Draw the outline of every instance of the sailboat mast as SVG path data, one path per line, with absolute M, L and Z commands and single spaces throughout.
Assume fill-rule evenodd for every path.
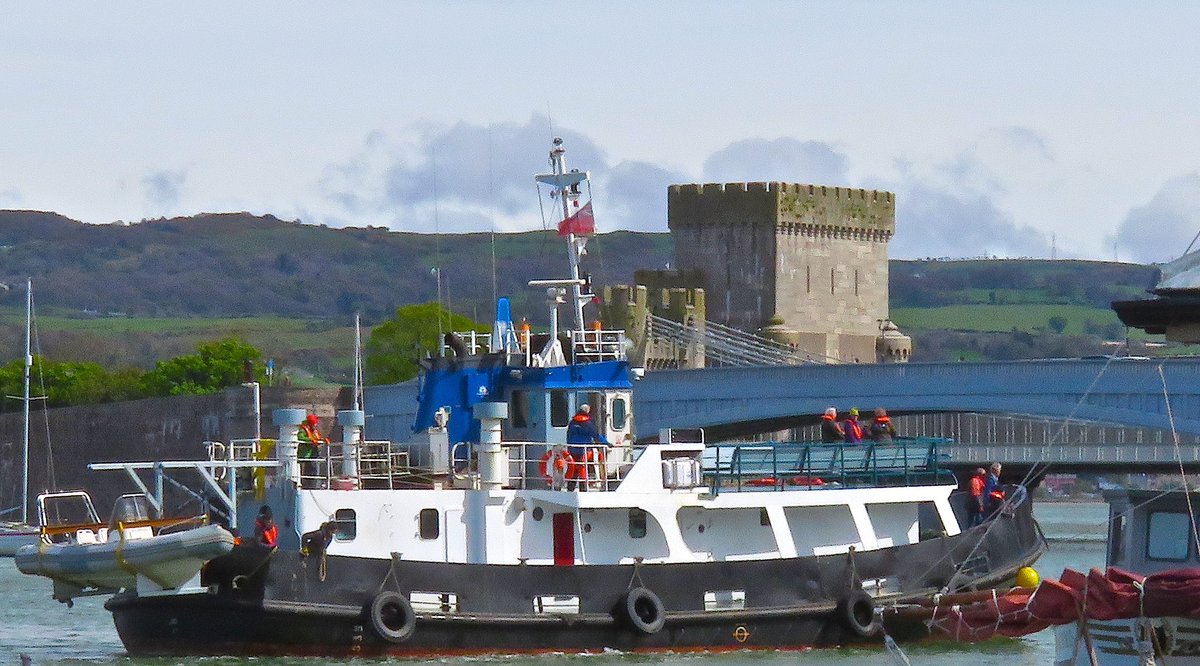
M 25 349 L 24 354 L 22 449 L 23 470 L 22 485 L 22 522 L 28 524 L 29 441 L 30 403 L 30 380 L 32 360 L 31 351 L 31 321 L 32 311 L 31 278 L 27 278 L 26 321 Z

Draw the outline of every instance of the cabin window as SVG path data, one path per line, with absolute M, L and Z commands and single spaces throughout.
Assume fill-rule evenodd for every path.
M 637 508 L 633 508 L 629 510 L 629 534 L 631 538 L 639 539 L 647 536 L 647 515 L 644 510 Z
M 759 516 L 760 526 L 769 527 L 771 523 L 767 508 L 760 508 L 759 512 Z
M 1149 559 L 1158 560 L 1183 561 L 1187 559 L 1191 532 L 1188 517 L 1186 513 L 1158 511 L 1150 514 L 1147 530 L 1147 539 L 1146 554 Z
M 419 534 L 421 539 L 428 540 L 437 539 L 440 535 L 440 523 L 438 510 L 434 508 L 429 508 L 420 510 L 419 517 Z
M 611 404 L 610 426 L 612 430 L 621 430 L 626 427 L 628 416 L 626 401 L 624 397 L 615 397 Z
M 569 424 L 570 414 L 567 392 L 560 390 L 550 391 L 550 407 L 551 425 L 555 427 L 565 427 Z
M 513 428 L 528 428 L 529 403 L 528 392 L 523 390 L 518 391 L 513 391 L 510 397 L 510 423 Z
M 356 535 L 356 513 L 354 509 L 343 508 L 335 511 L 334 519 L 335 527 L 334 538 L 339 541 L 349 541 L 355 539 Z
M 1126 515 L 1118 515 L 1111 520 L 1110 525 L 1110 532 L 1108 540 L 1109 546 L 1108 565 L 1119 565 L 1124 559 Z

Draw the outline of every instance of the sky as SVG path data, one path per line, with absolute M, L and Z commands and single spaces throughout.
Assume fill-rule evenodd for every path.
M 49 210 L 92 224 L 243 210 L 336 227 L 369 225 L 420 232 L 525 231 L 545 226 L 532 175 L 543 170 L 552 135 L 565 138 L 569 166 L 591 171 L 597 228 L 667 231 L 666 188 L 670 183 L 780 181 L 881 189 L 897 195 L 897 231 L 889 249 L 892 258 L 1018 256 L 1161 262 L 1181 255 L 1200 230 L 1200 38 L 1200 4 L 1075 2 L 727 2 L 393 2 L 299 3 L 123 2 L 6 3 L 0 21 L 0 208 Z

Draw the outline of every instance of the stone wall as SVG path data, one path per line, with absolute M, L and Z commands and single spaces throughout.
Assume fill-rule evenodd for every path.
M 852 363 L 875 361 L 880 321 L 888 318 L 888 272 L 887 245 L 895 230 L 895 200 L 892 192 L 772 182 L 751 183 L 672 185 L 668 193 L 668 223 L 675 241 L 676 268 L 700 273 L 709 300 L 708 317 L 753 333 L 776 317 L 798 335 L 799 346 L 806 351 Z
M 50 465 L 59 489 L 86 489 L 91 493 L 99 511 L 105 517 L 117 495 L 135 490 L 124 472 L 95 472 L 87 470 L 87 463 L 106 462 L 204 459 L 207 455 L 202 445 L 205 440 L 225 441 L 254 436 L 252 393 L 248 388 L 231 388 L 220 394 L 149 399 L 117 403 L 31 411 L 30 426 L 30 499 L 50 487 Z M 271 410 L 282 407 L 306 408 L 321 417 L 321 432 L 328 434 L 334 429 L 334 417 L 339 401 L 339 391 L 269 387 L 262 388 L 262 432 L 265 437 L 277 437 L 277 430 L 271 423 Z M 14 412 L 0 414 L 0 506 L 7 508 L 20 505 L 21 480 L 22 416 L 19 408 Z
M 602 293 L 602 318 L 609 326 L 624 329 L 632 346 L 627 355 L 632 366 L 654 369 L 669 368 L 693 368 L 704 367 L 704 346 L 699 340 L 703 333 L 706 318 L 705 290 L 675 285 L 694 284 L 700 276 L 682 274 L 676 271 L 637 271 L 635 275 L 636 285 L 605 286 Z M 647 314 L 650 314 L 695 328 L 698 333 L 697 340 L 690 343 L 653 339 L 647 336 Z
M 668 191 L 668 225 L 673 236 L 676 268 L 703 274 L 702 286 L 708 297 L 707 314 L 708 319 L 749 331 L 757 330 L 774 312 L 776 238 L 775 231 L 778 208 L 778 195 L 765 183 L 732 183 L 734 184 L 672 185 Z

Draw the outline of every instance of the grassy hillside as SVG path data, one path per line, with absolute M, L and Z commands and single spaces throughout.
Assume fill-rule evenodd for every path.
M 482 322 L 490 319 L 493 300 L 493 247 L 491 234 L 435 235 L 391 232 L 382 228 L 335 229 L 240 213 L 89 226 L 51 213 L 0 210 L 0 359 L 19 357 L 23 327 L 23 281 L 33 276 L 41 349 L 52 358 L 149 367 L 157 360 L 193 351 L 196 343 L 232 335 L 251 343 L 299 377 L 308 372 L 337 381 L 350 376 L 353 313 L 362 312 L 366 328 L 390 316 L 397 306 L 436 300 L 440 267 L 443 297 L 455 311 Z M 1125 332 L 1108 306 L 1111 300 L 1142 297 L 1158 276 L 1156 267 L 1106 262 L 1015 260 L 980 261 L 891 261 L 891 317 L 915 339 L 918 360 L 1066 355 L 1102 351 L 1101 340 L 1123 339 Z M 498 292 L 513 299 L 513 311 L 541 324 L 545 316 L 542 292 L 526 287 L 527 280 L 564 275 L 564 243 L 549 230 L 495 236 L 495 275 Z M 673 259 L 670 234 L 617 232 L 596 236 L 589 245 L 585 265 L 596 285 L 630 282 L 636 269 L 662 267 Z
M 912 330 L 942 329 L 960 331 L 1003 332 L 1015 330 L 1032 333 L 1053 330 L 1049 320 L 1057 316 L 1065 319 L 1064 335 L 1098 335 L 1110 337 L 1124 336 L 1124 327 L 1111 309 L 1082 305 L 1032 303 L 993 305 L 975 304 L 920 308 L 909 307 L 895 308 L 891 311 L 892 320 L 903 329 Z

